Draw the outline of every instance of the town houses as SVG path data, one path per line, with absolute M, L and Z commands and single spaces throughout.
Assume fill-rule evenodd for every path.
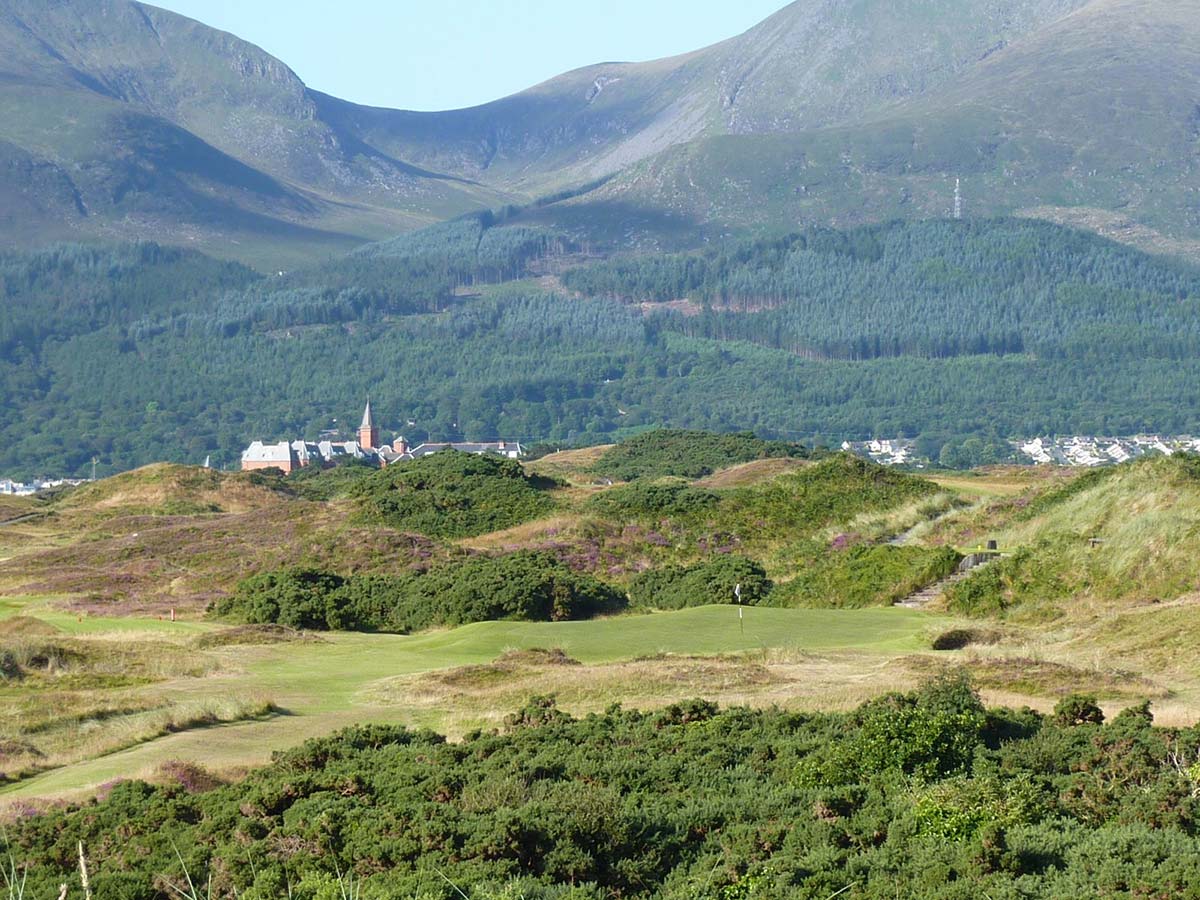
M 396 436 L 390 444 L 382 442 L 369 399 L 355 440 L 345 441 L 328 439 L 315 441 L 295 440 L 270 444 L 255 440 L 242 454 L 241 467 L 243 471 L 279 469 L 286 473 L 313 465 L 326 467 L 353 460 L 381 467 L 398 462 L 420 458 L 444 450 L 452 450 L 480 455 L 493 454 L 516 460 L 524 455 L 524 449 L 518 441 L 428 443 L 412 446 L 401 436 Z

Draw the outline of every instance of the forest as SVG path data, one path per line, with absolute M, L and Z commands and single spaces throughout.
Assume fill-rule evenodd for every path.
M 1071 230 L 1029 221 L 923 222 L 735 241 L 685 256 L 652 254 L 597 262 L 578 254 L 569 237 L 537 228 L 498 225 L 485 215 L 442 225 L 300 271 L 265 276 L 188 251 L 145 245 L 99 248 L 66 247 L 0 258 L 0 471 L 9 477 L 82 474 L 98 456 L 101 475 L 157 460 L 235 465 L 247 443 L 346 428 L 370 393 L 386 431 L 419 440 L 502 438 L 557 447 L 604 443 L 662 426 L 757 434 L 815 445 L 873 436 L 922 436 L 935 459 L 944 444 L 995 447 L 1009 437 L 1063 433 L 1189 432 L 1199 430 L 1198 271 Z M 694 315 L 661 301 L 688 298 Z M 562 276 L 532 278 L 550 268 Z
M 1200 893 L 1200 729 L 1156 727 L 1146 705 L 1132 707 L 1108 722 L 1091 696 L 1071 695 L 1050 714 L 985 707 L 965 676 L 942 675 L 912 693 L 890 693 L 849 712 L 819 714 L 728 708 L 697 700 L 643 713 L 619 707 L 574 719 L 547 697 L 535 697 L 494 732 L 476 732 L 453 744 L 433 732 L 364 724 L 275 755 L 273 764 L 225 786 L 198 766 L 181 766 L 167 785 L 122 780 L 109 786 L 105 799 L 16 820 L 5 833 L 9 853 L 34 896 L 52 896 L 63 882 L 76 884 L 81 841 L 97 897 L 154 900 L 198 884 L 212 896 L 314 900 L 349 896 L 550 900 L 804 898 L 971 900 L 978 898 L 1185 897 Z

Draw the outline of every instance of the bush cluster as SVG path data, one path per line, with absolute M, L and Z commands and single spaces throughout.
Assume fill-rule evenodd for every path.
M 422 572 L 399 575 L 356 575 L 347 577 L 317 570 L 297 569 L 255 575 L 241 582 L 232 596 L 218 602 L 213 610 L 216 616 L 247 624 L 274 624 L 303 629 L 398 632 L 404 633 L 440 626 L 457 626 L 476 622 L 509 619 L 539 621 L 582 619 L 623 609 L 626 599 L 618 590 L 593 578 L 573 572 L 549 553 L 520 552 L 496 557 L 484 556 L 466 558 Z
M 184 864 L 197 885 L 212 879 L 212 896 L 308 900 L 337 896 L 335 873 L 353 872 L 364 897 L 450 898 L 516 896 L 534 900 L 753 898 L 823 900 L 840 892 L 863 900 L 970 900 L 974 898 L 1189 897 L 1200 893 L 1200 784 L 1187 767 L 1200 753 L 1200 729 L 1157 729 L 1140 709 L 1104 724 L 1044 718 L 1033 711 L 985 710 L 968 684 L 950 677 L 911 693 L 886 696 L 850 713 L 815 714 L 727 709 L 698 700 L 647 713 L 618 708 L 576 720 L 542 697 L 510 717 L 504 732 L 470 734 L 460 743 L 394 726 L 362 725 L 284 752 L 243 781 L 195 794 L 178 784 L 120 783 L 103 802 L 22 817 L 6 830 L 15 858 L 31 866 L 26 896 L 53 896 L 76 870 L 78 841 L 87 847 L 95 897 L 156 900 L 184 881 Z
M 784 457 L 807 458 L 808 452 L 802 445 L 785 442 L 761 440 L 752 433 L 715 434 L 698 431 L 662 429 L 648 432 L 629 439 L 608 450 L 592 468 L 598 474 L 625 481 L 632 481 L 639 478 L 660 478 L 668 476 L 696 479 L 708 475 L 722 468 L 759 459 Z
M 543 480 L 527 476 L 518 462 L 494 456 L 481 456 L 451 451 L 445 451 L 410 462 L 391 466 L 357 482 L 351 490 L 367 518 L 396 528 L 441 538 L 458 538 L 479 535 L 513 526 L 548 512 L 554 504 L 544 489 L 550 485 Z
M 715 492 L 693 486 L 683 481 L 662 481 L 658 482 L 637 482 L 616 487 L 596 496 L 589 501 L 590 507 L 604 515 L 617 519 L 640 519 L 659 520 L 667 518 L 682 518 L 702 514 L 712 510 L 720 503 L 721 496 Z
M 756 605 L 764 601 L 771 592 L 773 585 L 759 563 L 741 555 L 720 556 L 689 566 L 670 565 L 642 573 L 635 577 L 629 587 L 630 602 L 635 606 L 668 610 L 674 610 L 688 607 L 735 602 L 735 587 L 741 585 L 741 602 L 746 605 Z

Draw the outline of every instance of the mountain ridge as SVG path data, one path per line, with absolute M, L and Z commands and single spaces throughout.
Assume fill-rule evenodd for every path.
M 284 62 L 231 34 L 134 0 L 0 0 L 0 201 L 0 241 L 16 247 L 64 239 L 165 239 L 274 269 L 343 252 L 358 244 L 473 211 L 529 203 L 540 196 L 579 195 L 538 206 L 532 217 L 577 231 L 611 235 L 618 246 L 643 230 L 654 242 L 670 231 L 690 243 L 727 231 L 945 215 L 954 177 L 976 177 L 970 209 L 983 216 L 1029 211 L 1085 225 L 1099 214 L 1124 215 L 1133 226 L 1161 233 L 1163 247 L 1200 239 L 1200 219 L 1188 197 L 1199 188 L 1200 107 L 1191 126 L 1183 109 L 1200 85 L 1197 0 L 1165 0 L 1150 7 L 1125 0 L 915 0 L 901 2 L 797 0 L 745 33 L 687 54 L 648 62 L 586 65 L 511 96 L 464 110 L 417 112 L 365 107 L 310 89 Z

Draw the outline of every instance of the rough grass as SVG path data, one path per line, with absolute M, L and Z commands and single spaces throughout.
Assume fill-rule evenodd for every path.
M 169 464 L 157 464 L 84 485 L 68 494 L 54 506 L 61 515 L 82 513 L 91 516 L 122 515 L 194 515 L 218 512 L 246 512 L 279 503 L 278 494 L 259 484 L 246 473 L 226 474 L 215 470 Z
M 613 445 L 602 445 L 593 447 L 558 452 L 525 464 L 525 468 L 530 474 L 560 480 L 577 485 L 588 485 L 596 482 L 597 477 L 592 470 L 595 465 Z
M 36 617 L 20 615 L 5 619 L 0 619 L 0 645 L 8 638 L 44 637 L 59 634 L 60 629 Z
M 905 666 L 898 666 L 888 657 L 865 659 L 856 655 L 818 654 L 781 650 L 737 656 L 710 657 L 662 655 L 620 662 L 586 665 L 554 655 L 503 655 L 492 663 L 387 679 L 376 684 L 362 697 L 373 704 L 403 706 L 419 711 L 437 712 L 454 735 L 474 729 L 499 727 L 507 711 L 521 706 L 532 695 L 553 695 L 559 707 L 577 715 L 599 712 L 616 702 L 628 708 L 650 709 L 700 696 L 725 704 L 830 710 L 848 709 L 879 693 L 883 682 L 907 686 L 916 682 Z
M 108 697 L 112 702 L 102 705 L 97 691 L 37 697 L 37 703 L 43 718 L 19 702 L 13 704 L 21 725 L 11 725 L 12 713 L 6 714 L 0 737 L 0 782 L 17 782 L 43 772 L 103 756 L 165 736 L 218 725 L 266 718 L 279 712 L 274 704 L 260 697 L 216 697 L 200 700 L 155 703 L 147 698 Z M 14 699 L 4 697 L 7 706 Z
M 970 653 L 958 662 L 958 666 L 967 670 L 975 684 L 981 689 L 1034 698 L 1058 699 L 1074 693 L 1090 693 L 1104 700 L 1162 700 L 1171 697 L 1172 691 L 1162 684 L 1133 672 L 1109 668 L 1090 667 L 1026 656 L 993 656 Z M 941 663 L 926 657 L 917 657 L 909 662 L 915 669 L 935 671 Z
M 9 780 L 101 755 L 167 734 L 207 725 L 261 716 L 271 712 L 263 700 L 247 693 L 229 697 L 213 691 L 207 696 L 187 697 L 162 688 L 164 681 L 202 681 L 219 666 L 215 658 L 194 653 L 180 644 L 146 636 L 96 635 L 86 639 L 64 636 L 41 627 L 23 627 L 0 639 L 0 777 Z M 19 618 L 3 622 L 37 623 L 37 619 Z
M 244 625 L 225 628 L 196 637 L 192 644 L 199 649 L 209 649 L 236 646 L 258 646 L 291 643 L 325 643 L 324 639 L 317 635 L 274 624 Z
M 1200 535 L 1200 462 L 1187 458 L 1143 460 L 1115 468 L 1083 474 L 1042 491 L 993 504 L 984 514 L 997 526 L 991 533 L 1012 556 L 973 575 L 947 593 L 951 608 L 964 613 L 997 614 L 1044 620 L 1060 616 L 1082 618 L 1143 603 L 1170 602 L 1193 591 L 1200 582 L 1200 559 L 1195 544 Z M 958 530 L 959 536 L 976 533 L 976 524 Z
M 0 495 L 0 524 L 25 516 L 39 508 L 37 502 L 31 498 Z
M 9 585 L 9 593 L 72 595 L 70 609 L 104 615 L 168 615 L 172 608 L 180 614 L 199 614 L 213 601 L 229 593 L 239 580 L 259 571 L 307 565 L 351 571 L 398 571 L 412 563 L 431 559 L 441 551 L 429 540 L 385 527 L 369 528 L 348 523 L 346 510 L 337 505 L 277 500 L 273 505 L 250 512 L 199 516 L 121 516 L 88 530 L 85 537 L 65 546 L 27 553 L 0 564 L 0 580 Z
M 775 458 L 748 462 L 720 470 L 695 482 L 698 486 L 718 489 L 753 486 L 812 464 L 811 461 L 791 458 Z

